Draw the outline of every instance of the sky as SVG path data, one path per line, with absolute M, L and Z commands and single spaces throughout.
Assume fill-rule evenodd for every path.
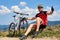
M 48 21 L 60 21 L 60 7 L 59 3 L 60 5 L 60 0 L 0 0 L 0 25 L 6 25 L 10 24 L 13 20 L 13 17 L 12 16 L 17 14 L 14 13 L 13 12 L 13 11 L 17 11 L 16 12 L 29 14 L 30 15 L 25 17 L 31 18 L 29 17 L 33 17 L 38 13 L 37 6 L 39 5 L 43 5 L 44 9 L 45 10 L 49 12 L 51 8 L 52 5 L 54 8 L 54 13 L 53 14 L 48 16 Z M 19 15 L 17 15 L 17 16 L 18 16 Z M 16 16 L 16 18 L 17 18 L 17 17 Z

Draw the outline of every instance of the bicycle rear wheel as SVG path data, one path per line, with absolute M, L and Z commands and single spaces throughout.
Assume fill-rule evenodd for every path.
M 26 20 L 22 21 L 22 23 L 21 28 L 27 30 L 28 26 L 28 22 L 29 21 Z
M 26 25 L 25 29 L 27 30 L 28 26 L 28 21 L 26 19 L 25 23 L 26 21 L 25 25 Z

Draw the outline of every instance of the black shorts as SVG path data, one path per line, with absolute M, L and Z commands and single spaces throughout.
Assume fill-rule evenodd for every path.
M 43 29 L 46 28 L 47 25 L 45 25 L 41 24 L 39 28 L 39 29 Z M 34 25 L 35 30 L 37 27 L 37 25 Z
M 39 29 L 43 29 L 46 28 L 47 25 L 42 25 L 44 24 L 40 25 Z

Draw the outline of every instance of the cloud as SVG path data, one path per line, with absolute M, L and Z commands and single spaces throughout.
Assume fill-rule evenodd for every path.
M 15 11 L 21 13 L 22 12 L 20 8 L 16 5 L 15 6 L 11 6 L 11 9 L 8 9 L 6 6 L 2 5 L 0 7 L 0 14 L 9 14 L 14 12 L 12 11 Z
M 49 11 L 47 12 L 51 11 L 51 7 L 47 6 L 45 10 L 44 8 L 44 11 Z
M 28 3 L 25 2 L 20 2 L 20 5 L 24 6 Z
M 22 13 L 20 12 L 22 12 L 20 8 L 16 5 L 14 6 L 12 6 L 11 9 L 13 11 Z
M 0 7 L 1 9 L 0 10 L 0 14 L 5 13 L 3 14 L 7 14 L 11 12 L 11 10 L 10 10 L 5 6 L 1 5 Z
M 51 21 L 60 21 L 60 14 L 59 10 L 57 11 L 55 11 L 52 15 L 48 16 L 48 20 Z
M 27 6 L 23 9 L 22 10 L 23 12 L 28 14 L 37 13 L 39 11 L 36 9 L 31 8 Z

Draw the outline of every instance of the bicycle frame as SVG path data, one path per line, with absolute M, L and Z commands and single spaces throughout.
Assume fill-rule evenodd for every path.
M 20 31 L 21 20 L 22 20 L 24 15 L 29 15 L 27 14 L 19 13 L 17 12 L 13 12 L 19 15 L 16 20 L 16 17 L 14 17 L 14 21 L 16 25 L 17 25 L 16 30 L 19 29 Z M 16 22 L 17 20 L 18 22 L 19 23 Z

